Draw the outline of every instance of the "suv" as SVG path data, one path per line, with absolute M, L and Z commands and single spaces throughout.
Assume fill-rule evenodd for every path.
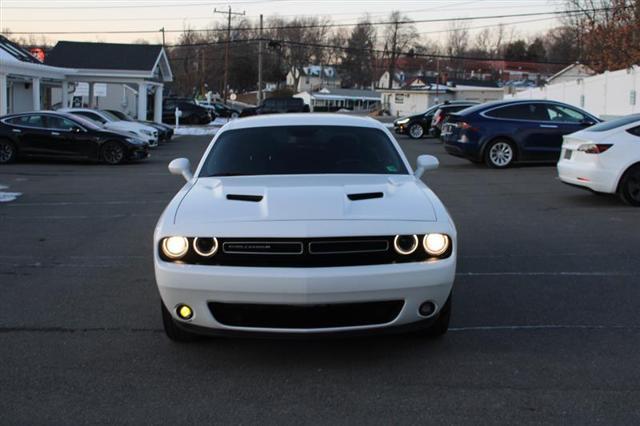
M 290 113 L 294 113 L 309 112 L 309 106 L 305 104 L 303 100 L 299 98 L 279 98 L 276 97 L 265 99 L 258 107 L 246 108 L 240 114 L 241 117 L 265 114 Z
M 473 101 L 457 101 L 443 104 L 435 113 L 431 122 L 431 126 L 429 132 L 433 137 L 440 137 L 442 131 L 442 127 L 445 121 L 449 116 L 451 114 L 460 111 L 469 107 L 474 106 L 479 104 L 479 102 Z
M 446 151 L 451 154 L 479 162 L 483 161 L 489 166 L 495 168 L 505 168 L 517 161 L 533 161 L 558 162 L 564 136 L 586 128 L 602 120 L 576 107 L 555 101 L 541 100 L 512 100 L 488 103 L 469 108 L 456 114 L 452 114 L 443 128 L 442 136 Z

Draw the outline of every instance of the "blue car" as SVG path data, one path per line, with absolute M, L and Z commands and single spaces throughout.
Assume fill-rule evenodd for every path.
M 601 121 L 596 117 L 580 109 L 560 102 L 541 100 L 511 100 L 486 103 L 468 108 L 451 115 L 443 127 L 441 136 L 445 144 L 446 151 L 450 154 L 466 158 L 474 162 L 483 162 L 493 168 L 507 168 L 515 162 L 558 162 L 564 135 L 576 132 Z

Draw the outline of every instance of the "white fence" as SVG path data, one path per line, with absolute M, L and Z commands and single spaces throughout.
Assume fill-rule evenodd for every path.
M 635 66 L 631 68 L 612 72 L 607 72 L 595 76 L 564 83 L 553 84 L 540 88 L 531 89 L 508 96 L 504 98 L 525 99 L 548 99 L 567 103 L 584 109 L 603 118 L 610 118 L 627 115 L 633 113 L 640 113 L 640 101 L 637 96 L 640 89 L 640 67 Z

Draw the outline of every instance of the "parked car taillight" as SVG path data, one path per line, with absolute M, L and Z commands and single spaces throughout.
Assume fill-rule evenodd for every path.
M 458 122 L 456 124 L 458 128 L 466 130 L 475 130 L 475 129 L 470 123 L 466 122 Z
M 604 152 L 608 150 L 612 145 L 613 144 L 583 144 L 579 146 L 577 150 L 588 154 L 599 154 Z

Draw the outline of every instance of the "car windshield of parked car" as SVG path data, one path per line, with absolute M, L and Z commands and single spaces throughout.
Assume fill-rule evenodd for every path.
M 340 126 L 276 126 L 242 129 L 223 132 L 210 150 L 199 177 L 253 175 L 328 174 L 408 174 L 408 171 L 394 145 L 385 133 L 378 129 L 362 127 Z
M 108 111 L 104 110 L 102 110 L 101 113 L 108 118 L 113 121 L 122 121 L 122 119 L 116 115 Z
M 619 127 L 626 126 L 635 122 L 640 122 L 640 114 L 633 114 L 627 116 L 616 119 L 598 124 L 588 128 L 588 131 L 603 132 L 607 131 L 612 130 Z
M 74 115 L 72 120 L 78 123 L 83 127 L 87 129 L 96 130 L 103 130 L 104 127 L 103 127 L 102 123 L 97 122 L 90 119 L 82 116 Z

